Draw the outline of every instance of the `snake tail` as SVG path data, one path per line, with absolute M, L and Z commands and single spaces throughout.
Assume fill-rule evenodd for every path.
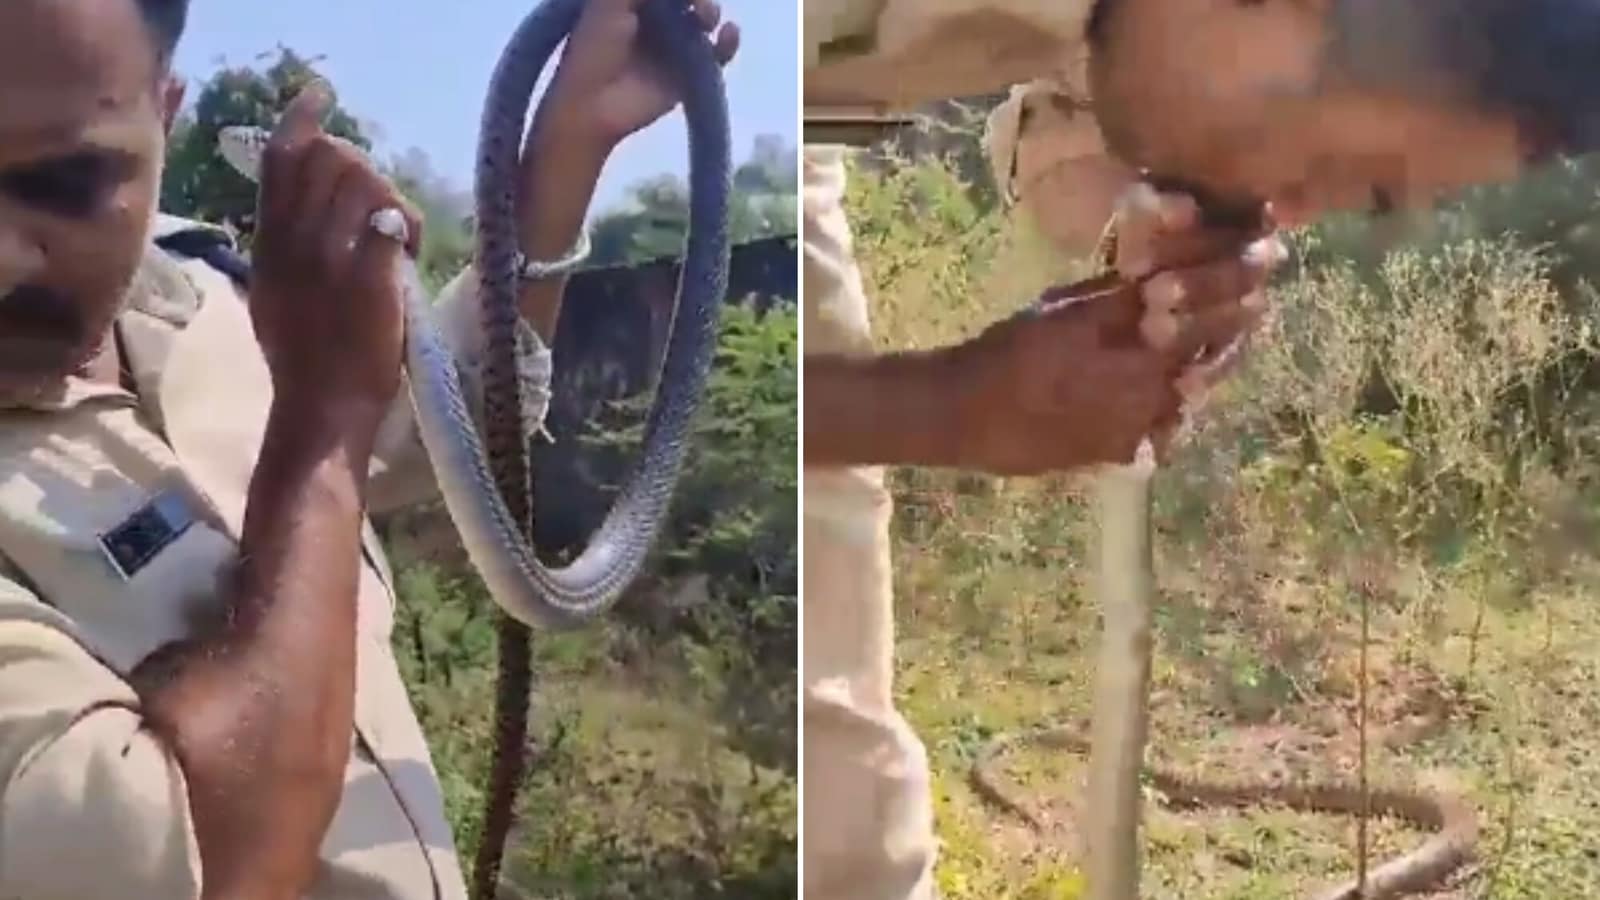
M 717 312 L 726 290 L 729 243 L 727 209 L 731 183 L 730 136 L 722 73 L 698 24 L 682 4 L 651 0 L 640 7 L 642 31 L 679 80 L 689 135 L 691 207 L 687 245 L 668 344 L 641 455 L 616 503 L 586 549 L 566 569 L 547 570 L 531 552 L 531 475 L 514 336 L 518 319 L 516 195 L 522 135 L 533 92 L 548 60 L 577 24 L 583 0 L 547 0 L 522 22 L 496 66 L 483 112 L 476 186 L 478 217 L 475 261 L 484 330 L 488 338 L 483 376 L 486 454 L 458 442 L 434 441 L 429 453 L 468 450 L 451 473 L 470 473 L 472 485 L 444 493 L 469 554 L 503 612 L 499 628 L 499 668 L 495 707 L 495 746 L 472 882 L 473 898 L 491 900 L 498 892 L 506 844 L 515 819 L 515 804 L 527 767 L 528 702 L 532 679 L 529 623 L 576 626 L 603 612 L 638 574 L 657 536 L 682 465 L 688 436 L 715 350 Z M 436 383 L 446 403 L 459 409 L 463 399 L 448 380 Z M 487 526 L 494 532 L 475 541 L 471 530 Z
M 1402 820 L 1431 833 L 1416 847 L 1385 862 L 1366 873 L 1365 894 L 1353 878 L 1311 896 L 1316 900 L 1388 900 L 1437 890 L 1451 874 L 1475 859 L 1478 836 L 1477 816 L 1469 804 L 1457 795 L 1416 786 L 1386 785 L 1367 792 L 1350 779 L 1289 781 L 1192 775 L 1154 764 L 1142 767 L 1142 775 L 1167 806 L 1180 809 L 1237 808 L 1273 805 L 1308 813 L 1360 816 L 1370 809 L 1370 814 Z M 1082 755 L 1092 752 L 1086 730 L 1072 724 L 1001 735 L 981 748 L 969 772 L 969 781 L 979 797 L 1025 822 L 1036 833 L 1045 833 L 1047 823 L 1004 785 L 995 770 L 1007 754 L 1030 746 Z M 1402 744 L 1391 737 L 1383 742 L 1392 747 Z

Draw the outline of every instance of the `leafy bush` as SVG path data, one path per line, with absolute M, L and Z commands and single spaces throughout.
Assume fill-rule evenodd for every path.
M 671 515 L 653 563 L 626 601 L 634 613 L 574 634 L 536 634 L 530 774 L 519 801 L 519 821 L 507 859 L 509 877 L 531 895 L 596 900 L 647 895 L 668 900 L 791 898 L 796 892 L 797 645 L 796 314 L 788 307 L 762 314 L 729 306 L 722 326 L 718 358 Z M 476 844 L 490 747 L 495 645 L 491 604 L 475 575 L 416 562 L 403 570 L 394 646 L 430 743 L 463 859 L 471 859 Z M 702 601 L 679 609 L 665 601 L 695 578 L 707 586 Z M 631 442 L 636 430 L 595 436 L 594 440 Z
M 1151 753 L 1245 774 L 1350 760 L 1361 603 L 1372 613 L 1370 690 L 1376 728 L 1423 708 L 1443 711 L 1440 735 L 1374 754 L 1374 767 L 1408 780 L 1434 767 L 1455 773 L 1480 813 L 1482 865 L 1462 878 L 1461 896 L 1528 899 L 1600 892 L 1600 860 L 1572 849 L 1569 836 L 1600 825 L 1590 800 L 1600 778 L 1589 696 L 1600 662 L 1591 637 L 1600 615 L 1594 603 L 1597 415 L 1594 265 L 1600 170 L 1587 163 L 1560 166 L 1520 184 L 1472 191 L 1437 215 L 1382 222 L 1346 216 L 1288 236 L 1293 257 L 1271 292 L 1274 315 L 1241 371 L 1205 410 L 1198 432 L 1157 482 L 1159 580 Z M 1094 522 L 1077 478 L 997 479 L 914 470 L 893 472 L 898 701 L 931 751 L 942 850 L 938 883 L 951 900 L 1075 895 L 1081 761 L 1058 752 L 1018 752 L 1012 768 L 1034 774 L 1020 796 L 1053 812 L 1062 830 L 1033 836 L 978 799 L 963 782 L 974 738 L 1088 714 L 1098 622 L 1092 589 Z M 971 151 L 855 164 L 848 198 L 880 348 L 926 347 L 956 340 L 1015 310 L 1043 286 L 1083 274 L 1082 260 L 1059 259 L 963 178 Z M 1145 841 L 1146 891 L 1152 897 L 1303 896 L 1352 868 L 1348 822 L 1264 811 L 1175 813 L 1151 805 Z M 1252 735 L 1275 735 L 1283 749 L 1247 749 Z

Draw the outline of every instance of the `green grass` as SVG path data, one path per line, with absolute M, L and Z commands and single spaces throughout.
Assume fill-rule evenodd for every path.
M 670 520 L 647 571 L 606 620 L 573 633 L 535 632 L 529 766 L 503 872 L 525 897 L 546 900 L 608 900 L 646 896 L 666 900 L 787 900 L 797 891 L 796 540 L 795 446 L 797 401 L 793 312 L 776 311 L 763 317 L 732 308 L 724 316 L 719 364 L 714 372 Z M 470 868 L 479 841 L 490 750 L 497 646 L 491 604 L 477 578 L 458 563 L 428 561 L 398 545 L 395 552 L 401 573 L 394 648 L 438 770 L 459 853 Z M 687 610 L 666 609 L 661 598 L 685 577 L 705 580 L 705 600 Z M 450 528 L 435 514 L 433 528 Z
M 1228 772 L 1354 773 L 1361 583 L 1371 585 L 1369 703 L 1374 731 L 1427 714 L 1442 723 L 1423 739 L 1370 756 L 1374 779 L 1437 780 L 1465 793 L 1480 815 L 1480 857 L 1439 898 L 1573 898 L 1600 895 L 1600 610 L 1594 520 L 1600 497 L 1590 465 L 1595 433 L 1593 293 L 1573 278 L 1563 250 L 1501 233 L 1495 222 L 1537 219 L 1525 206 L 1550 200 L 1537 192 L 1520 205 L 1501 194 L 1477 198 L 1445 215 L 1449 238 L 1356 254 L 1364 226 L 1345 222 L 1290 236 L 1296 259 L 1274 293 L 1276 318 L 1245 371 L 1213 405 L 1198 436 L 1157 483 L 1159 603 L 1152 700 L 1152 758 Z M 1094 524 L 1077 482 L 1066 478 L 999 480 L 945 472 L 895 471 L 898 703 L 929 748 L 942 853 L 936 875 L 946 900 L 1066 900 L 1082 893 L 1074 812 L 1085 761 L 1039 749 L 1008 758 L 1006 775 L 1054 824 L 1042 837 L 977 798 L 965 780 L 975 752 L 996 733 L 1087 717 L 1098 624 L 1089 579 Z M 849 194 L 880 347 L 925 347 L 958 339 L 1019 307 L 1043 286 L 1083 273 L 1082 264 L 1055 260 L 1026 227 L 980 204 L 940 160 L 919 160 L 891 170 L 857 170 Z M 1266 809 L 1177 813 L 1151 802 L 1144 834 L 1145 896 L 1194 900 L 1298 897 L 1355 873 L 1355 824 L 1349 820 Z M 1372 832 L 1374 862 L 1413 846 L 1422 836 L 1404 825 L 1377 821 Z

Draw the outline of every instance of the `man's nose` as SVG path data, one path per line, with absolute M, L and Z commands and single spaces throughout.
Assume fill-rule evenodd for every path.
M 18 286 L 35 280 L 45 267 L 45 254 L 43 246 L 25 231 L 10 224 L 0 218 L 0 297 L 4 297 Z

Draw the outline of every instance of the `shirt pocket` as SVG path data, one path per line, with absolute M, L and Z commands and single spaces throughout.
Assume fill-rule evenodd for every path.
M 0 552 L 39 598 L 75 622 L 88 645 L 116 670 L 126 673 L 161 646 L 186 637 L 220 612 L 220 602 L 237 553 L 232 540 L 207 521 L 202 500 L 173 473 L 143 482 L 110 467 L 94 467 L 89 478 L 69 458 L 33 453 L 25 470 L 0 474 Z

